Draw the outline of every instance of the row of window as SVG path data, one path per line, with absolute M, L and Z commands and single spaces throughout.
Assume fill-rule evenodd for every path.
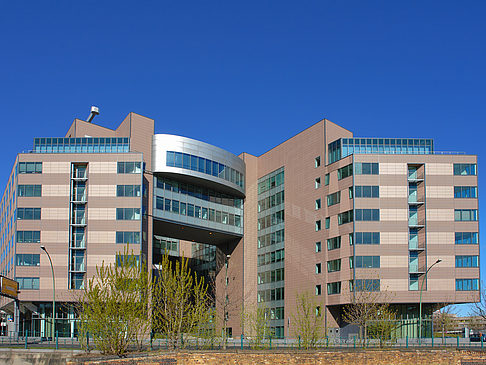
M 39 277 L 16 277 L 15 279 L 19 284 L 19 290 L 39 290 Z
M 284 210 L 281 210 L 266 216 L 258 219 L 258 230 L 262 230 L 264 229 L 284 222 Z
M 141 173 L 141 162 L 118 162 L 117 165 L 117 173 L 122 174 L 137 174 Z
M 16 254 L 16 266 L 40 266 L 40 254 Z
M 156 209 L 163 210 L 177 214 L 211 221 L 224 224 L 240 227 L 242 223 L 240 215 L 225 212 L 209 208 L 197 206 L 187 203 L 180 202 L 178 201 L 160 197 L 156 197 Z
M 350 268 L 380 268 L 380 256 L 354 256 L 356 257 L 351 257 L 349 258 L 350 264 Z
M 479 290 L 479 279 L 456 279 L 456 291 L 475 291 Z
M 140 244 L 140 232 L 139 232 L 138 232 L 118 231 L 120 232 L 116 232 L 116 243 L 119 244 Z
M 41 197 L 42 190 L 42 186 L 40 185 L 18 185 L 18 189 L 17 192 L 19 197 Z
M 18 208 L 17 211 L 17 219 L 20 220 L 40 220 L 41 218 L 41 208 Z
M 170 167 L 174 167 L 186 169 L 199 172 L 217 177 L 231 182 L 241 187 L 244 187 L 244 175 L 232 168 L 223 164 L 204 158 L 190 154 L 172 151 L 167 151 L 167 156 L 166 165 Z
M 40 231 L 17 231 L 17 242 L 20 243 L 40 243 Z
M 140 220 L 141 218 L 140 212 L 140 208 L 116 208 L 116 219 L 119 220 Z
M 205 188 L 200 186 L 178 182 L 173 180 L 159 177 L 156 183 L 157 188 L 163 189 L 172 192 L 190 196 L 207 201 L 228 206 L 239 208 L 241 209 L 243 206 L 243 200 Z
M 475 164 L 458 163 L 453 165 L 453 171 L 454 175 L 477 175 L 477 173 L 476 164 Z
M 284 171 L 282 171 L 272 176 L 264 179 L 258 182 L 258 194 L 260 194 L 284 184 Z
M 477 187 L 475 186 L 455 186 L 454 189 L 454 198 L 477 198 Z
M 284 249 L 280 249 L 272 252 L 270 252 L 263 254 L 258 255 L 257 260 L 257 265 L 260 266 L 266 265 L 271 263 L 282 262 L 284 261 Z
M 279 205 L 284 202 L 284 191 L 281 191 L 266 198 L 259 200 L 258 205 L 258 212 L 260 212 L 271 208 Z
M 476 209 L 456 209 L 454 213 L 454 217 L 455 221 L 476 221 L 478 220 L 478 216 L 477 211 Z
M 282 287 L 283 288 L 270 289 L 259 291 L 258 290 L 257 296 L 257 300 L 259 303 L 263 302 L 267 302 L 279 300 L 284 300 L 284 288 Z
M 258 273 L 258 284 L 264 284 L 282 281 L 284 281 L 284 270 L 285 269 L 281 268 L 279 269 L 273 270 L 262 273 Z
M 117 197 L 140 197 L 141 195 L 141 186 L 139 185 L 117 185 Z
M 356 232 L 355 235 L 355 240 L 356 244 L 380 244 L 380 232 Z
M 258 248 L 261 248 L 279 243 L 284 241 L 284 229 L 275 232 L 269 233 L 258 237 Z
M 18 173 L 21 174 L 25 174 L 42 173 L 42 162 L 19 162 L 18 165 Z
M 379 186 L 355 186 L 355 192 L 354 196 L 357 198 L 379 198 Z
M 455 232 L 455 244 L 478 244 L 478 233 L 476 232 Z
M 380 219 L 380 213 L 379 209 L 356 209 L 355 212 L 355 217 L 356 221 L 379 221 Z
M 456 268 L 471 267 L 479 267 L 479 265 L 478 256 L 468 256 L 463 255 L 459 256 L 455 256 L 455 264 Z

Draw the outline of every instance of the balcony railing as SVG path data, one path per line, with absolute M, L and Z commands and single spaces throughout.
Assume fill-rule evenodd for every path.
M 84 225 L 86 224 L 86 220 L 84 215 L 82 216 L 73 216 L 71 222 L 71 224 L 78 225 Z
M 425 197 L 420 195 L 414 194 L 410 194 L 408 198 L 408 203 L 412 205 L 419 205 L 424 203 Z
M 409 250 L 417 250 L 415 251 L 425 250 L 425 242 L 420 242 L 417 240 L 409 240 Z
M 421 266 L 417 263 L 413 262 L 410 262 L 409 265 L 409 273 L 420 274 L 426 273 L 425 272 L 425 266 Z
M 424 180 L 424 176 L 423 174 L 416 171 L 412 173 L 410 171 L 408 174 L 408 181 L 415 182 L 419 182 Z
M 408 223 L 409 227 L 411 227 L 420 228 L 425 226 L 425 221 L 424 219 L 420 220 L 417 218 L 413 217 L 409 217 L 409 219 Z
M 73 272 L 85 272 L 85 267 L 84 263 L 73 263 L 75 264 L 71 264 L 70 270 Z

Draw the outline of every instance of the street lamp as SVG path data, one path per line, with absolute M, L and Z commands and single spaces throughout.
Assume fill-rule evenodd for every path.
M 424 283 L 427 279 L 427 274 L 432 267 L 442 261 L 443 260 L 439 259 L 434 263 L 426 270 L 425 274 L 424 279 L 421 284 L 420 294 L 419 311 L 419 345 L 421 340 L 422 318 L 422 292 Z
M 223 332 L 224 330 L 223 337 L 224 341 L 223 348 L 226 349 L 227 337 L 227 330 L 228 314 L 227 309 L 228 311 L 228 304 L 229 300 L 227 291 L 228 287 L 228 262 L 231 256 L 230 254 L 226 255 L 225 270 L 225 287 L 224 298 L 223 313 L 224 325 Z
M 52 261 L 50 256 L 44 245 L 40 246 L 40 247 L 47 255 L 50 262 L 51 269 L 53 282 L 53 325 L 53 339 L 55 335 L 55 279 Z

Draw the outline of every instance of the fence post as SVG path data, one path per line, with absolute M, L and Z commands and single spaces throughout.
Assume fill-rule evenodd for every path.
M 300 334 L 298 338 L 298 344 L 300 350 L 301 348 L 301 339 Z
M 481 344 L 481 349 L 483 349 L 483 336 L 481 332 L 480 336 Z
M 409 345 L 408 347 L 408 334 L 406 337 L 406 347 L 408 350 Z
M 151 331 L 150 334 L 150 351 L 153 351 L 153 331 Z
M 58 330 L 56 330 L 56 350 L 60 349 L 59 348 L 58 343 Z
M 459 335 L 457 338 L 457 346 L 459 349 Z
M 272 348 L 272 338 L 270 334 L 269 339 L 269 347 L 271 351 Z
M 432 340 L 431 345 L 433 348 L 434 344 L 434 336 L 432 332 L 432 335 L 431 342 Z
M 327 335 L 326 337 L 326 346 L 328 349 L 329 345 L 329 339 Z
M 89 352 L 89 331 L 87 331 L 86 336 L 86 340 L 87 352 Z
M 353 347 L 356 348 L 356 336 L 353 336 Z
M 241 334 L 241 350 L 243 350 L 243 334 Z
M 24 333 L 25 337 L 25 349 L 29 348 L 28 347 L 28 340 L 27 342 L 28 334 L 28 330 L 26 329 Z

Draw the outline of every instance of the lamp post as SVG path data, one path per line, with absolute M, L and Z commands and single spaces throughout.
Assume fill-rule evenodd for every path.
M 420 294 L 419 311 L 419 343 L 420 345 L 422 330 L 421 332 L 422 326 L 422 292 L 424 283 L 427 279 L 427 274 L 432 267 L 442 261 L 443 260 L 439 259 L 434 263 L 426 270 L 425 274 L 424 279 L 421 284 Z
M 53 265 L 50 255 L 46 249 L 46 247 L 42 245 L 40 247 L 47 255 L 50 262 L 51 269 L 53 282 L 53 338 L 54 340 L 55 332 L 55 278 L 54 274 Z
M 223 315 L 224 325 L 223 332 L 224 330 L 223 337 L 224 342 L 223 345 L 223 349 L 226 349 L 227 343 L 227 330 L 228 314 L 227 309 L 228 311 L 228 304 L 229 300 L 227 292 L 228 286 L 228 262 L 231 256 L 230 254 L 226 255 L 225 270 L 225 289 L 224 296 Z

